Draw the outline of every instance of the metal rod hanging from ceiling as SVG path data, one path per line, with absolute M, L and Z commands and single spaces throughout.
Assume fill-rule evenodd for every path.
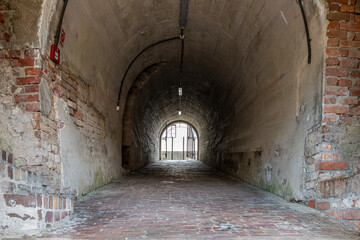
M 64 0 L 64 2 L 63 6 L 59 20 L 58 27 L 57 25 L 56 35 L 54 37 L 54 44 L 57 48 L 58 46 L 58 45 L 60 38 L 61 27 L 62 25 L 65 12 L 68 2 L 68 0 Z
M 179 101 L 179 115 L 181 115 L 181 100 L 183 92 L 182 87 L 183 76 L 183 72 L 184 52 L 184 30 L 186 26 L 187 15 L 188 7 L 188 0 L 183 0 L 181 1 L 180 12 L 180 32 L 181 46 L 181 50 L 180 69 L 179 88 L 178 87 Z
M 180 28 L 183 29 L 184 29 L 186 25 L 187 15 L 188 4 L 188 0 L 182 0 L 181 3 L 180 21 Z
M 298 1 L 301 11 L 303 18 L 307 40 L 308 52 L 308 64 L 312 63 L 311 62 L 311 40 L 308 25 L 308 23 L 305 12 L 302 0 L 298 0 Z

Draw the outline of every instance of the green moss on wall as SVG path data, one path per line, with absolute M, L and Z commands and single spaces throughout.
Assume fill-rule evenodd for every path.
M 265 183 L 265 182 L 261 177 L 260 179 L 256 185 L 265 190 L 273 193 L 279 196 L 284 198 L 285 200 L 290 201 L 293 199 L 292 193 L 292 189 L 290 183 L 288 182 L 286 186 L 285 186 L 281 184 L 276 180 L 274 179 L 271 183 L 270 185 Z

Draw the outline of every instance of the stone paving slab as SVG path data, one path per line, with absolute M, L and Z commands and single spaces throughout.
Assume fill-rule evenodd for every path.
M 359 234 L 351 229 L 313 209 L 294 203 L 290 203 L 270 193 L 258 189 L 240 181 L 234 180 L 199 162 L 188 161 L 165 161 L 157 162 L 108 185 L 88 195 L 77 202 L 75 206 L 75 212 L 69 223 L 43 235 L 38 238 L 45 239 L 360 239 Z

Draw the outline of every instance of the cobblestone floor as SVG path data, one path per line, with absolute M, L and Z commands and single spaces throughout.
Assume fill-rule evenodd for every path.
M 78 239 L 359 239 L 359 235 L 336 221 L 324 216 L 318 212 L 298 204 L 288 203 L 272 194 L 252 187 L 242 182 L 231 179 L 197 161 L 162 161 L 150 165 L 127 177 L 106 186 L 81 199 L 77 203 L 73 217 L 67 225 L 46 234 L 41 238 Z

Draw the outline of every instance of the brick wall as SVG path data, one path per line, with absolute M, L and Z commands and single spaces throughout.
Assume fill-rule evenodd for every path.
M 66 64 L 56 67 L 53 64 L 46 56 L 41 56 L 39 49 L 12 50 L 2 49 L 0 53 L 0 60 L 3 68 L 11 68 L 15 80 L 11 88 L 11 95 L 7 96 L 8 101 L 15 107 L 19 107 L 24 114 L 28 114 L 32 116 L 32 123 L 35 139 L 39 142 L 38 147 L 42 155 L 39 163 L 29 164 L 28 169 L 34 172 L 42 172 L 45 177 L 49 187 L 54 191 L 68 192 L 74 190 L 68 189 L 61 189 L 61 180 L 59 176 L 54 176 L 53 172 L 61 173 L 61 162 L 59 136 L 59 130 L 64 127 L 64 123 L 56 116 L 57 110 L 55 103 L 57 99 L 61 99 L 66 102 L 69 108 L 69 114 L 80 132 L 90 139 L 98 141 L 103 141 L 105 134 L 105 118 L 89 101 L 89 86 L 79 77 L 72 74 Z M 41 85 L 47 85 L 49 89 L 46 93 L 41 89 Z M 43 94 L 49 94 L 49 99 L 40 99 Z M 44 106 L 45 103 L 50 106 Z
M 360 9 L 360 0 L 328 0 L 328 20 L 326 54 L 323 86 L 323 118 L 321 126 L 316 127 L 310 131 L 307 138 L 305 151 L 306 159 L 304 193 L 309 206 L 323 211 L 329 215 L 353 227 L 360 229 L 360 128 L 359 124 L 360 106 L 359 98 L 360 94 Z
M 4 233 L 8 232 L 11 233 L 21 231 L 36 231 L 70 216 L 73 211 L 74 202 L 71 196 L 56 194 L 47 194 L 45 189 L 42 184 L 43 180 L 41 175 L 36 174 L 15 166 L 13 162 L 14 157 L 12 153 L 0 150 L 0 209 L 0 229 L 2 229 Z
M 98 145 L 105 143 L 105 117 L 89 102 L 90 88 L 80 77 L 72 74 L 66 64 L 57 67 L 48 57 L 48 53 L 42 54 L 39 49 L 13 45 L 11 41 L 13 35 L 7 13 L 0 12 L 0 161 L 0 180 L 1 184 L 0 201 L 0 228 L 5 231 L 30 230 L 37 230 L 67 217 L 73 210 L 73 199 L 78 193 L 76 188 L 71 186 L 63 187 L 63 171 L 64 163 L 61 153 L 61 131 L 68 123 L 63 122 L 58 116 L 59 110 L 55 104 L 59 100 L 65 102 L 69 110 L 68 114 L 71 122 L 76 126 L 76 130 L 85 136 L 87 140 L 86 144 L 90 152 L 87 156 L 105 151 Z M 105 181 L 97 179 L 96 186 L 100 187 Z M 94 183 L 89 178 L 89 185 Z M 96 188 L 90 185 L 89 190 Z

